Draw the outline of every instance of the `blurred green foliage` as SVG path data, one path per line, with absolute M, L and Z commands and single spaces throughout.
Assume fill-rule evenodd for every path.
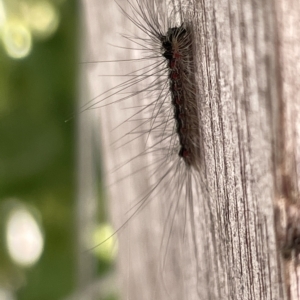
M 74 249 L 74 190 L 75 180 L 74 159 L 74 120 L 64 122 L 75 110 L 77 69 L 78 65 L 77 45 L 78 29 L 78 15 L 77 0 L 67 0 L 59 6 L 61 17 L 60 24 L 55 34 L 47 40 L 34 42 L 32 51 L 29 56 L 21 60 L 14 60 L 8 57 L 1 47 L 0 52 L 0 137 L 1 141 L 0 152 L 0 205 L 10 198 L 16 198 L 35 207 L 40 211 L 45 237 L 45 249 L 38 263 L 29 269 L 22 269 L 16 266 L 8 257 L 4 250 L 3 241 L 5 236 L 1 233 L 0 268 L 0 286 L 5 286 L 12 289 L 17 288 L 17 299 L 24 300 L 48 300 L 59 299 L 71 293 L 74 287 L 75 262 Z M 5 216 L 5 211 L 1 211 L 2 221 Z

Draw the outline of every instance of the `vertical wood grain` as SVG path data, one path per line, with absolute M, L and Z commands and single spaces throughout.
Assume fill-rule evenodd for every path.
M 121 123 L 131 116 L 125 108 L 138 104 L 127 102 L 103 107 L 95 110 L 98 121 L 95 128 L 100 131 L 108 182 L 114 182 L 108 190 L 111 217 L 116 229 L 126 224 L 118 234 L 119 242 L 118 273 L 122 299 L 189 299 L 299 299 L 298 276 L 298 254 L 294 249 L 288 259 L 283 256 L 281 243 L 285 236 L 287 223 L 282 221 L 287 216 L 286 201 L 286 176 L 291 184 L 288 194 L 292 193 L 295 220 L 292 225 L 296 228 L 298 223 L 299 159 L 299 75 L 299 5 L 297 1 L 221 0 L 192 1 L 193 14 L 196 78 L 198 93 L 201 140 L 201 156 L 203 163 L 199 188 L 194 190 L 192 198 L 181 199 L 171 227 L 168 213 L 172 204 L 171 197 L 162 192 L 128 222 L 125 222 L 131 214 L 128 210 L 139 200 L 144 190 L 151 185 L 146 167 L 153 158 L 141 156 L 134 160 L 130 159 L 143 151 L 145 140 L 139 139 L 120 148 L 113 147 L 112 142 L 130 130 L 129 122 Z M 103 61 L 137 57 L 136 51 L 109 47 L 107 43 L 128 46 L 117 33 L 134 33 L 135 28 L 112 1 L 82 0 L 86 25 L 87 53 L 86 61 Z M 120 82 L 116 77 L 99 77 L 99 74 L 121 74 L 120 63 L 99 63 L 87 65 L 91 99 Z M 124 167 L 118 168 L 124 161 L 130 161 Z M 185 214 L 189 204 L 191 214 Z M 128 70 L 133 67 L 131 61 L 128 65 Z M 137 171 L 143 167 L 145 172 Z M 126 3 L 120 4 L 126 9 Z

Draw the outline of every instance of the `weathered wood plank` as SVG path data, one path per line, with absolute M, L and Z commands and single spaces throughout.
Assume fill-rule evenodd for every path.
M 101 125 L 101 134 L 108 182 L 117 182 L 109 189 L 111 217 L 117 229 L 126 222 L 119 235 L 119 256 L 118 261 L 119 279 L 124 299 L 245 299 L 299 299 L 298 276 L 298 253 L 293 247 L 288 258 L 282 258 L 287 223 L 280 223 L 278 229 L 280 240 L 277 248 L 274 220 L 274 205 L 278 208 L 283 203 L 276 216 L 275 223 L 287 216 L 286 202 L 290 202 L 295 206 L 296 216 L 292 228 L 297 228 L 299 204 L 299 178 L 298 174 L 299 156 L 299 81 L 297 72 L 299 68 L 299 5 L 297 1 L 266 1 L 250 0 L 240 1 L 205 0 L 189 2 L 194 33 L 196 76 L 198 91 L 202 167 L 194 191 L 179 203 L 178 207 L 172 201 L 171 189 L 158 190 L 144 208 L 126 223 L 130 213 L 126 213 L 151 185 L 153 176 L 149 179 L 146 166 L 155 159 L 152 155 L 138 156 L 145 148 L 145 139 L 137 139 L 118 148 L 112 146 L 113 142 L 130 131 L 130 122 L 123 122 L 132 115 L 126 108 L 137 105 L 136 98 L 97 109 Z M 128 48 L 129 43 L 116 34 L 124 32 L 134 34 L 136 28 L 120 11 L 114 1 L 90 1 L 83 1 L 88 54 L 84 61 L 128 59 L 138 57 L 138 50 L 107 47 L 108 42 Z M 92 98 L 121 82 L 118 77 L 99 77 L 98 74 L 121 74 L 123 66 L 128 74 L 135 62 L 124 63 L 101 63 L 90 65 L 87 76 Z M 291 192 L 286 192 L 286 177 L 292 183 Z M 183 8 L 189 3 L 182 0 Z M 129 160 L 121 169 L 117 167 Z M 165 1 L 161 1 L 161 7 L 165 7 Z M 295 229 L 292 237 L 297 237 Z M 145 166 L 144 172 L 138 171 Z

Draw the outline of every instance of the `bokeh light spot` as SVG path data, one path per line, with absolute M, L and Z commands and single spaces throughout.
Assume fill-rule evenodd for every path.
M 9 56 L 16 59 L 25 57 L 29 54 L 31 50 L 32 44 L 31 34 L 27 27 L 20 22 L 16 20 L 9 20 L 4 24 L 2 39 L 3 39 L 4 47 L 6 51 Z
M 39 226 L 37 222 L 30 212 L 24 208 L 17 208 L 13 209 L 9 216 L 7 223 L 6 232 L 6 242 L 9 254 L 14 261 L 18 264 L 22 266 L 30 266 L 37 262 L 42 253 L 44 243 L 42 234 Z
M 108 223 L 104 223 L 99 225 L 98 226 L 94 232 L 93 239 L 94 246 L 95 245 L 99 244 L 94 249 L 95 254 L 101 259 L 106 261 L 109 262 L 113 261 L 116 255 L 117 251 L 117 241 L 112 228 Z
M 1 288 L 0 289 L 0 300 L 14 300 L 15 298 L 12 293 L 11 291 Z
M 59 12 L 52 3 L 45 1 L 40 1 L 31 4 L 28 8 L 27 15 L 28 23 L 34 35 L 41 38 L 45 38 L 49 36 L 55 32 L 58 27 L 59 23 Z
M 6 18 L 6 14 L 4 6 L 3 0 L 0 0 L 0 29 L 2 28 L 5 22 Z M 1 297 L 0 299 L 1 300 Z

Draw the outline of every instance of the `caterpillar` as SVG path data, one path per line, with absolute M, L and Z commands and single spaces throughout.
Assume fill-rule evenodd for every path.
M 113 48 L 120 51 L 117 58 L 104 51 L 104 59 L 95 63 L 102 70 L 111 63 L 114 67 L 113 76 L 100 75 L 102 88 L 82 109 L 96 111 L 104 120 L 102 126 L 102 138 L 109 147 L 104 148 L 105 165 L 114 187 L 110 190 L 111 210 L 115 212 L 112 217 L 116 228 L 123 228 L 124 224 L 130 226 L 130 232 L 119 236 L 121 252 L 120 256 L 129 256 L 136 265 L 143 264 L 143 272 L 138 267 L 131 271 L 131 280 L 124 284 L 126 290 L 130 290 L 130 282 L 139 282 L 139 290 L 146 294 L 142 299 L 153 299 L 153 292 L 147 291 L 140 282 L 143 276 L 145 281 L 150 279 L 153 274 L 167 273 L 174 268 L 174 259 L 180 257 L 185 243 L 193 242 L 194 214 L 192 203 L 198 198 L 201 180 L 201 138 L 198 94 L 195 73 L 192 13 L 191 4 L 171 1 L 167 2 L 136 0 L 118 6 L 122 13 L 120 19 L 115 17 L 113 21 L 127 20 L 129 34 L 123 34 L 122 45 Z M 161 281 L 158 275 L 154 280 L 155 294 L 174 295 L 185 285 L 184 279 L 178 282 L 177 277 L 186 276 L 179 259 L 176 264 L 181 271 L 175 276 L 167 276 Z M 139 261 L 139 253 L 143 248 L 148 254 L 148 261 Z M 138 233 L 140 221 L 149 222 L 146 229 Z M 140 240 L 132 239 L 126 249 L 129 234 Z M 113 29 L 107 29 L 107 36 L 111 36 Z M 175 249 L 170 241 L 176 237 Z M 111 131 L 118 138 L 112 141 Z M 155 236 L 151 235 L 152 230 L 160 232 Z M 177 286 L 174 290 L 174 281 Z M 128 214 L 128 202 L 130 209 Z

